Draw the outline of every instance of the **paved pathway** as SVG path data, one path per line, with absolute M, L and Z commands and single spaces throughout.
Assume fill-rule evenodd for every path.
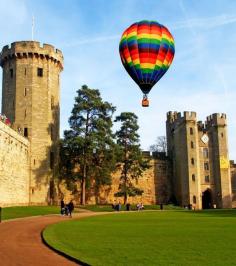
M 70 218 L 57 215 L 49 215 L 47 216 L 33 217 L 13 220 L 11 221 L 5 221 L 0 224 L 0 265 L 3 266 L 71 266 L 76 264 L 57 254 L 48 248 L 42 243 L 41 236 L 41 232 L 47 225 L 59 222 Z M 73 219 L 77 219 L 81 217 L 85 217 L 98 215 L 103 213 L 86 212 L 75 214 Z

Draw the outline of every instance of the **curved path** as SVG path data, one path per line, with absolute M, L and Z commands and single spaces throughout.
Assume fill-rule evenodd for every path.
M 47 225 L 70 219 L 67 217 L 63 217 L 59 215 L 49 215 L 45 216 L 24 218 L 8 221 L 0 222 L 0 265 L 7 266 L 67 266 L 78 265 L 71 261 L 70 261 L 54 252 L 50 249 L 46 247 L 43 243 L 41 239 L 41 232 Z M 75 216 L 71 219 L 78 219 L 84 217 L 99 215 L 105 213 L 84 212 L 73 215 Z

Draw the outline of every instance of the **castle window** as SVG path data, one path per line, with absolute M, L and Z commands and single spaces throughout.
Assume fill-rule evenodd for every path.
M 209 154 L 208 153 L 208 149 L 207 148 L 203 148 L 203 156 L 204 158 L 208 158 Z
M 51 109 L 55 108 L 54 107 L 54 96 L 51 96 Z
M 28 95 L 27 94 L 27 91 L 25 87 L 24 89 L 24 96 Z
M 24 117 L 25 119 L 27 115 L 27 112 L 25 108 Z
M 39 77 L 43 77 L 43 68 L 37 68 L 37 74 Z
M 53 125 L 51 125 L 51 140 L 53 140 Z
M 194 158 L 191 158 L 191 164 L 194 165 Z
M 24 128 L 24 137 L 28 137 L 28 128 Z
M 196 196 L 193 196 L 193 204 L 196 204 Z
M 208 162 L 205 162 L 204 165 L 204 170 L 209 170 L 209 166 Z
M 50 168 L 53 169 L 54 163 L 54 152 L 50 152 Z
M 191 141 L 191 148 L 194 148 L 194 143 L 195 142 Z
M 208 183 L 210 182 L 209 175 L 206 175 L 205 178 L 205 182 Z
M 222 139 L 224 136 L 224 134 L 222 132 L 221 135 Z
M 13 78 L 13 69 L 11 67 L 10 72 L 10 77 Z
M 190 135 L 193 135 L 193 129 L 194 128 L 190 127 Z
M 192 181 L 195 181 L 195 174 L 192 174 Z

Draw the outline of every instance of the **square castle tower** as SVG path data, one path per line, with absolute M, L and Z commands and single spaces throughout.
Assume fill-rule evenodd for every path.
M 231 184 L 230 169 L 228 153 L 227 124 L 226 115 L 215 113 L 208 117 L 205 123 L 197 121 L 196 112 L 184 112 L 183 116 L 178 112 L 168 112 L 166 124 L 168 157 L 170 158 L 172 166 L 172 192 L 175 196 L 178 203 L 182 206 L 186 206 L 190 204 L 197 209 L 208 208 L 232 208 Z

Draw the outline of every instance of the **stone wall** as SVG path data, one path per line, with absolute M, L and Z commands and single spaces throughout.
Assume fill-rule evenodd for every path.
M 150 162 L 151 167 L 143 173 L 143 175 L 139 178 L 137 182 L 134 180 L 134 185 L 143 190 L 142 196 L 130 197 L 128 198 L 128 202 L 132 204 L 136 204 L 140 202 L 144 204 L 154 204 L 167 202 L 171 195 L 170 180 L 170 165 L 166 159 L 152 159 Z M 120 172 L 118 171 L 112 175 L 112 186 L 105 186 L 99 190 L 99 194 L 93 186 L 87 191 L 86 196 L 87 200 L 87 204 L 109 204 L 119 202 L 123 203 L 123 198 L 114 197 L 114 193 L 118 191 L 119 186 L 119 182 Z M 67 203 L 71 199 L 75 200 L 76 204 L 80 202 L 80 183 L 78 182 L 75 189 L 68 190 L 66 187 L 65 182 L 61 182 L 59 186 L 59 198 L 62 197 Z M 74 190 L 74 192 L 71 191 Z
M 231 178 L 232 194 L 232 207 L 235 208 L 236 208 L 236 163 L 232 160 L 231 162 L 230 160 L 230 164 Z
M 4 123 L 0 121 L 0 206 L 28 205 L 29 201 L 29 162 L 28 157 L 29 147 L 29 143 L 27 139 L 20 135 Z

